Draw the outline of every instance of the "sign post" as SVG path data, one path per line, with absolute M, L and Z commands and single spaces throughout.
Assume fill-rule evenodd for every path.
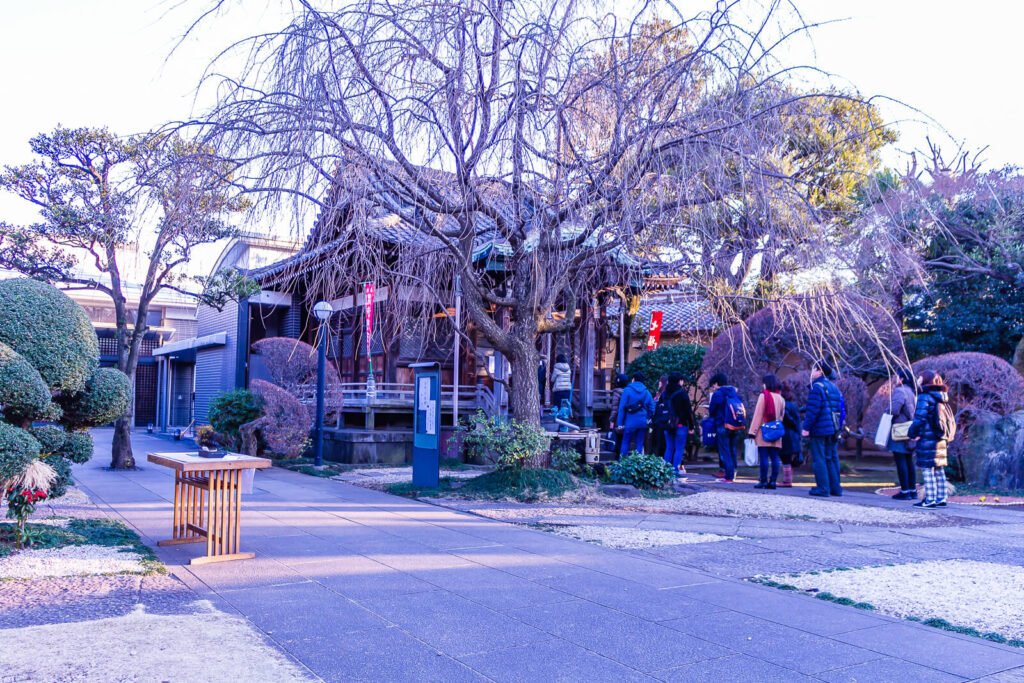
M 374 318 L 375 288 L 375 284 L 367 281 L 364 285 L 365 334 L 366 340 L 367 370 L 366 395 L 369 401 L 376 399 L 376 393 L 375 380 L 373 368 L 372 349 L 372 341 Z
M 436 488 L 439 484 L 441 404 L 440 365 L 434 361 L 430 363 L 417 363 L 410 366 L 414 371 L 414 423 L 413 446 L 413 485 L 426 488 Z
M 648 337 L 647 339 L 646 350 L 650 351 L 657 349 L 660 344 L 660 340 L 662 328 L 663 311 L 652 311 Z

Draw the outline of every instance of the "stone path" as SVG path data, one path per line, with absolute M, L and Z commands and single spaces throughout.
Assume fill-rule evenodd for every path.
M 738 581 L 718 563 L 698 568 L 696 556 L 682 560 L 670 553 L 618 551 L 340 483 L 276 469 L 256 475 L 256 491 L 244 501 L 243 547 L 259 553 L 255 560 L 190 567 L 185 563 L 202 551 L 201 545 L 157 549 L 175 577 L 223 610 L 239 612 L 315 676 L 328 681 L 685 681 L 1024 680 L 1022 651 Z M 140 472 L 116 473 L 103 470 L 103 444 L 98 438 L 98 459 L 75 470 L 81 486 L 99 503 L 134 526 L 151 546 L 170 532 L 171 471 L 144 464 Z M 720 522 L 764 533 L 738 551 L 752 558 L 822 556 L 822 534 L 793 535 L 788 523 L 680 517 L 668 523 L 703 531 Z M 877 552 L 877 546 L 905 545 L 888 530 L 866 530 L 833 532 L 847 552 Z M 913 546 L 974 541 L 926 536 L 939 529 L 915 529 Z M 136 453 L 169 449 L 170 443 L 138 435 Z M 1007 528 L 992 535 L 1019 542 L 1020 528 Z M 698 555 L 730 542 L 692 546 Z

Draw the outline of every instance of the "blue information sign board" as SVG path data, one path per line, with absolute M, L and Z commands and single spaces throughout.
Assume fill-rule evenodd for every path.
M 440 368 L 437 363 L 417 363 L 410 366 L 415 372 L 414 387 L 413 482 L 413 486 L 434 488 L 439 485 L 441 401 Z

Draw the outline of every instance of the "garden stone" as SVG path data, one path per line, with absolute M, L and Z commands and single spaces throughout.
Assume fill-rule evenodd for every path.
M 978 412 L 970 431 L 970 438 L 964 446 L 962 457 L 966 479 L 971 483 L 990 488 L 1005 490 L 1024 488 L 1024 410 L 1003 417 L 991 412 Z
M 626 484 L 610 484 L 601 486 L 601 492 L 608 496 L 626 498 L 636 498 L 641 496 L 640 492 L 636 487 Z
M 706 487 L 695 484 L 687 483 L 677 481 L 672 483 L 672 489 L 677 493 L 684 495 L 691 495 L 703 492 L 707 490 Z

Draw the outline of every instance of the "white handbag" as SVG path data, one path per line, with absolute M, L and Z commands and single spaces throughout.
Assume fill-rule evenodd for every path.
M 892 432 L 892 427 L 893 415 L 888 412 L 882 414 L 874 440 L 875 445 L 881 448 L 885 448 L 888 444 L 890 436 Z
M 754 439 L 745 439 L 744 456 L 745 465 L 752 467 L 758 465 L 758 450 L 757 445 Z

